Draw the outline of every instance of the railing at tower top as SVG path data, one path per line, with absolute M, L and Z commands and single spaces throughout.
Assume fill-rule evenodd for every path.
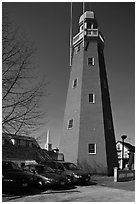
M 84 36 L 91 37 L 98 37 L 98 29 L 86 29 L 88 30 L 84 30 Z M 83 31 L 81 31 L 81 32 L 77 34 L 77 35 L 73 37 L 73 45 L 74 45 L 80 40 L 83 38 Z

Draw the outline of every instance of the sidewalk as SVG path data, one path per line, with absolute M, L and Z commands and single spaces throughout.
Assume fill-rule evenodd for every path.
M 114 177 L 102 176 L 97 175 L 93 175 L 92 177 L 91 175 L 91 182 L 94 182 L 98 184 L 96 185 L 110 187 L 112 188 L 121 189 L 129 191 L 135 191 L 135 180 L 122 182 L 114 182 Z

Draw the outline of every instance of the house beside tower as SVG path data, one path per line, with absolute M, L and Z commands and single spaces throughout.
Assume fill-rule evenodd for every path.
M 79 19 L 79 31 L 77 35 L 73 37 L 72 46 L 72 61 L 70 77 L 67 97 L 65 110 L 64 114 L 63 133 L 61 137 L 60 144 L 60 151 L 64 153 L 65 160 L 78 164 L 91 172 L 96 173 L 101 173 L 109 175 L 113 175 L 113 168 L 118 166 L 116 146 L 115 136 L 113 122 L 109 92 L 108 84 L 103 51 L 104 47 L 104 39 L 100 32 L 98 28 L 98 24 L 95 17 L 94 12 L 90 11 L 86 11 Z

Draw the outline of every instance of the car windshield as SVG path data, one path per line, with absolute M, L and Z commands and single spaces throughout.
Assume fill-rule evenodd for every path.
M 63 165 L 57 162 L 46 162 L 44 165 L 53 169 L 54 170 L 64 170 L 64 169 Z
M 55 171 L 51 168 L 47 166 L 38 166 L 37 165 L 36 170 L 38 174 L 45 173 L 54 173 Z
M 69 170 L 79 170 L 79 169 L 75 164 L 71 163 L 63 163 L 64 167 Z
M 8 171 L 11 170 L 9 171 L 15 170 L 22 171 L 20 167 L 15 163 L 11 162 L 4 162 L 2 166 L 2 170 L 4 171 Z

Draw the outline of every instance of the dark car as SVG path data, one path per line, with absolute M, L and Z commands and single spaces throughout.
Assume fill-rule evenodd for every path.
M 55 170 L 59 172 L 61 173 L 59 174 L 66 175 L 68 177 L 73 177 L 73 183 L 78 184 L 78 183 L 82 184 L 86 183 L 90 181 L 90 174 L 74 164 L 69 162 L 62 162 L 50 161 L 48 162 L 44 162 L 44 164 L 51 167 Z
M 26 171 L 19 167 L 16 163 L 9 161 L 3 161 L 2 164 L 2 187 L 3 193 L 6 192 L 15 192 L 19 190 L 28 189 L 29 187 L 33 188 L 40 188 L 42 189 L 44 185 L 44 189 L 48 189 L 52 186 L 53 182 L 52 179 L 48 178 L 47 178 L 44 176 L 36 174 L 34 171 Z
M 27 171 L 35 173 L 37 175 L 42 176 L 40 177 L 44 179 L 41 180 L 41 187 L 43 187 L 44 189 L 45 185 L 44 180 L 47 179 L 48 179 L 50 183 L 50 187 L 53 188 L 58 187 L 62 187 L 66 185 L 69 185 L 70 183 L 69 179 L 65 178 L 67 177 L 63 175 L 63 176 L 58 174 L 51 168 L 47 166 L 40 164 L 33 164 L 29 165 L 26 165 L 23 169 Z
M 33 182 L 34 180 L 33 174 L 25 172 L 23 172 L 21 168 L 15 163 L 11 161 L 2 161 L 2 190 L 3 192 L 8 191 L 15 191 L 28 188 Z

